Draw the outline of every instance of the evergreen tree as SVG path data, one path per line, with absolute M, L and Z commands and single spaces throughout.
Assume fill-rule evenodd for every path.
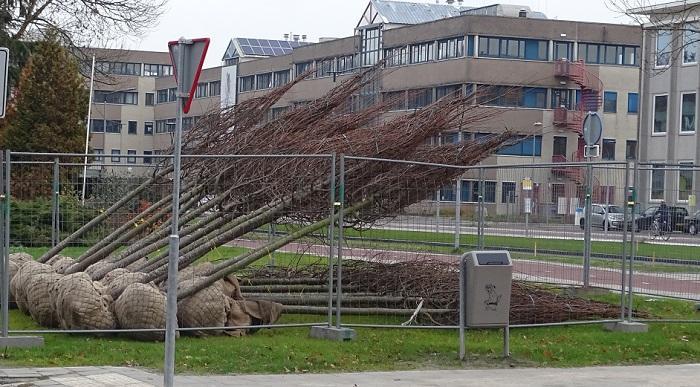
M 39 43 L 21 73 L 16 97 L 7 120 L 2 138 L 4 148 L 17 151 L 54 152 L 83 152 L 85 137 L 85 120 L 88 104 L 88 95 L 76 61 L 59 42 L 54 33 Z

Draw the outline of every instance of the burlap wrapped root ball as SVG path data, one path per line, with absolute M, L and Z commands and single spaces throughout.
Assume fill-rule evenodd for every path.
M 179 325 L 184 328 L 215 327 L 224 327 L 227 321 L 227 317 L 233 300 L 224 293 L 222 281 L 218 281 L 212 285 L 179 302 L 177 314 Z M 183 291 L 196 283 L 200 278 L 195 277 L 181 281 L 178 292 Z M 219 335 L 225 333 L 220 330 L 211 330 L 209 331 L 196 331 L 188 332 L 196 336 Z
M 247 334 L 251 334 L 256 332 L 261 328 L 241 328 L 247 326 L 252 326 L 271 325 L 278 321 L 283 309 L 283 305 L 278 303 L 264 300 L 233 300 L 231 308 L 227 318 L 227 326 L 242 327 L 240 328 L 226 331 L 226 334 L 233 336 L 243 336 Z
M 63 276 L 54 272 L 48 272 L 31 276 L 27 282 L 26 287 L 26 296 L 27 302 L 26 307 L 30 315 L 36 323 L 45 327 L 52 328 L 60 327 L 59 320 L 52 299 L 51 290 L 55 285 Z
M 122 272 L 123 269 L 118 269 L 121 273 L 114 278 L 108 281 L 108 285 L 106 286 L 108 294 L 112 295 L 113 297 L 118 298 L 121 294 L 129 285 L 137 283 L 144 283 L 148 275 L 145 273 L 138 272 L 134 273 L 126 271 L 127 272 Z
M 166 325 L 166 296 L 154 284 L 144 284 L 136 283 L 128 286 L 118 299 L 114 302 L 114 312 L 120 328 L 125 329 L 165 329 Z M 128 333 L 125 335 L 139 340 L 150 341 L 163 341 L 166 333 L 162 332 L 146 332 Z
M 18 272 L 21 265 L 28 261 L 32 261 L 33 260 L 32 256 L 26 253 L 14 253 L 10 254 L 9 265 L 8 269 L 9 273 L 9 280 L 11 281 Z M 9 299 L 10 303 L 15 301 L 14 294 L 10 288 Z
M 103 273 L 108 270 L 113 264 L 110 262 L 104 261 L 100 261 L 91 265 L 84 270 L 84 272 L 88 274 L 92 278 L 98 279 L 99 278 L 95 278 L 101 273 Z
M 61 327 L 68 330 L 100 330 L 115 329 L 116 321 L 111 309 L 112 299 L 101 284 L 92 281 L 87 273 L 75 273 L 61 278 L 56 284 L 52 292 L 55 296 L 55 307 Z
M 122 275 L 131 272 L 128 270 L 123 268 L 120 268 L 113 270 L 108 273 L 99 281 L 104 287 L 109 288 L 114 281 L 115 280 Z
M 27 306 L 27 291 L 30 280 L 35 276 L 47 273 L 55 273 L 54 269 L 48 265 L 31 260 L 29 261 L 25 261 L 19 268 L 10 282 L 10 292 L 13 296 L 18 308 L 25 314 L 29 314 L 29 310 Z
M 70 257 L 60 255 L 56 255 L 46 262 L 46 263 L 54 268 L 57 273 L 64 273 L 66 269 L 67 269 L 75 263 L 74 259 Z

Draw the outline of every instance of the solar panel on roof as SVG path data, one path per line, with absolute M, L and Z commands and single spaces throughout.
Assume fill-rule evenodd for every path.
M 253 46 L 252 48 L 255 54 L 258 55 L 262 55 L 264 54 L 262 48 L 263 47 Z
M 267 47 L 262 47 L 262 48 L 264 55 L 273 55 L 274 53 L 272 49 L 273 48 Z
M 248 40 L 250 45 L 253 46 L 259 46 L 259 44 L 258 39 L 251 39 L 249 38 Z
M 248 39 L 244 38 L 238 38 L 239 44 L 243 45 L 247 45 L 249 44 Z

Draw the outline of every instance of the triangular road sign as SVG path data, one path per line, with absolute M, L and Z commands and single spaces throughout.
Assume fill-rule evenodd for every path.
M 188 114 L 193 99 L 195 95 L 196 89 L 206 55 L 210 42 L 210 38 L 201 38 L 199 39 L 173 41 L 169 42 L 168 45 L 174 72 L 175 79 L 178 86 L 178 93 L 188 93 L 189 95 L 183 105 L 183 112 Z M 180 55 L 184 56 L 184 64 L 183 69 L 178 68 Z

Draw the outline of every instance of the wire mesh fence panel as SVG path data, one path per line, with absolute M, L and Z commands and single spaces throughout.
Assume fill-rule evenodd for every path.
M 54 179 L 54 162 L 40 162 L 41 157 L 23 154 L 13 164 L 12 194 L 11 229 L 12 297 L 19 309 L 13 330 L 121 331 L 137 339 L 162 340 L 165 326 L 165 291 L 168 279 L 167 269 L 172 209 L 172 168 L 168 158 L 130 155 L 93 158 L 87 167 L 73 159 L 60 162 Z M 331 158 L 327 156 L 189 156 L 183 157 L 182 191 L 179 199 L 180 239 L 178 307 L 178 324 L 183 333 L 199 335 L 217 334 L 242 335 L 253 333 L 256 326 L 327 323 L 329 284 L 318 278 L 299 277 L 299 273 L 328 273 L 329 229 L 331 209 Z M 304 305 L 301 298 L 312 292 L 326 303 Z M 57 208 L 51 206 L 53 193 L 58 191 Z M 57 239 L 50 237 L 57 229 Z
M 637 204 L 634 210 L 634 222 L 636 234 L 634 241 L 635 254 L 632 285 L 636 293 L 700 300 L 700 241 L 697 236 L 698 215 L 696 178 L 700 169 L 690 163 L 660 164 L 640 164 L 637 173 Z
M 485 168 L 481 175 L 484 185 L 482 205 L 484 216 L 480 248 L 489 250 L 500 249 L 510 251 L 514 262 L 513 310 L 510 318 L 517 324 L 534 324 L 615 318 L 620 316 L 619 302 L 611 304 L 594 302 L 584 297 L 576 297 L 575 287 L 585 286 L 585 220 L 584 215 L 587 187 L 587 165 L 558 163 L 550 165 L 529 165 Z M 593 260 L 588 273 L 591 286 L 600 286 L 612 289 L 619 289 L 621 256 L 621 251 L 610 252 L 610 261 L 600 262 Z M 593 228 L 591 250 L 601 251 L 606 247 L 596 245 L 601 242 L 597 229 Z M 614 166 L 602 166 L 599 174 L 609 180 L 614 178 L 607 171 Z M 621 245 L 622 233 L 609 236 Z M 600 191 L 594 183 L 594 193 Z M 600 200 L 593 194 L 595 204 Z

